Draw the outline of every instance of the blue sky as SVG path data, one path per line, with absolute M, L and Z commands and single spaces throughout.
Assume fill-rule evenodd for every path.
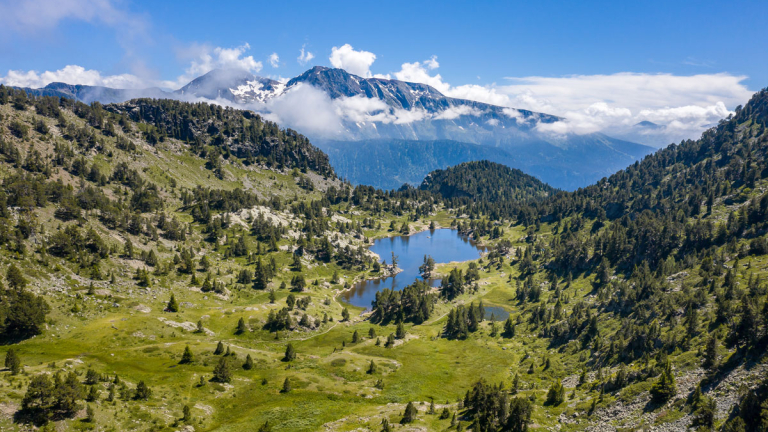
M 577 119 L 580 130 L 609 128 L 620 118 L 624 125 L 642 119 L 671 124 L 683 118 L 682 135 L 694 133 L 748 99 L 750 92 L 768 86 L 768 28 L 762 20 L 768 15 L 768 1 L 565 1 L 317 2 L 227 2 L 104 0 L 0 0 L 0 84 L 42 86 L 53 80 L 120 87 L 160 86 L 173 89 L 214 67 L 240 66 L 267 77 L 291 78 L 313 65 L 340 66 L 354 73 L 425 82 L 452 96 L 548 112 Z M 302 48 L 314 57 L 305 63 L 298 60 Z
M 747 85 L 754 90 L 768 85 L 768 28 L 763 21 L 768 10 L 766 1 L 691 1 L 481 2 L 267 2 L 114 1 L 114 8 L 144 23 L 146 37 L 124 35 L 120 23 L 110 24 L 96 18 L 87 20 L 65 15 L 53 26 L 5 34 L 0 49 L 0 70 L 55 70 L 72 63 L 110 73 L 135 72 L 133 62 L 140 59 L 158 78 L 171 79 L 180 74 L 187 65 L 177 52 L 192 43 L 229 47 L 250 44 L 249 54 L 266 64 L 268 56 L 275 51 L 281 57 L 281 67 L 276 72 L 291 77 L 306 69 L 295 60 L 302 45 L 316 56 L 314 63 L 327 65 L 331 47 L 345 44 L 377 54 L 374 73 L 397 71 L 401 63 L 439 56 L 442 77 L 451 82 L 476 83 L 500 82 L 507 76 L 551 76 L 637 72 L 687 74 L 722 72 L 748 76 Z M 125 43 L 137 52 L 126 55 Z M 8 1 L 9 7 L 20 2 Z

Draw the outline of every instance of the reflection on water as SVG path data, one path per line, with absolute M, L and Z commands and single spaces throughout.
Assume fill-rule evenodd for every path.
M 398 257 L 398 265 L 402 271 L 395 276 L 365 281 L 354 285 L 350 290 L 344 292 L 341 297 L 345 301 L 355 306 L 370 307 L 376 292 L 385 288 L 400 290 L 420 278 L 419 267 L 423 262 L 424 255 L 431 255 L 437 264 L 458 261 L 467 261 L 479 258 L 483 248 L 477 246 L 475 242 L 458 234 L 458 231 L 449 229 L 440 229 L 429 231 L 425 231 L 409 236 L 397 236 L 376 240 L 370 250 L 378 254 L 382 262 L 391 263 L 392 252 Z M 430 280 L 431 286 L 439 286 L 440 280 Z

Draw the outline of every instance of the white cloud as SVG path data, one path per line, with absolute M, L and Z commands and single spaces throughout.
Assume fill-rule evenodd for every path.
M 267 110 L 265 117 L 276 122 L 284 127 L 291 127 L 313 137 L 325 137 L 332 138 L 342 136 L 344 128 L 329 96 L 323 91 L 308 85 L 300 85 L 293 88 L 278 98 L 271 100 L 264 106 L 259 107 Z
M 423 62 L 403 63 L 400 71 L 394 73 L 395 78 L 402 81 L 427 84 L 433 87 L 440 92 L 447 96 L 477 101 L 502 106 L 507 106 L 510 100 L 506 95 L 500 94 L 494 88 L 472 84 L 454 87 L 443 81 L 441 74 L 430 75 L 429 71 L 437 69 L 439 65 L 437 57 L 433 55 L 430 59 Z
M 374 53 L 365 51 L 356 51 L 350 44 L 346 44 L 340 47 L 333 47 L 332 52 L 329 58 L 330 62 L 333 67 L 343 69 L 352 74 L 367 78 L 372 77 L 370 66 L 374 63 L 376 56 Z
M 247 43 L 233 48 L 213 47 L 206 45 L 194 44 L 177 52 L 178 57 L 183 60 L 189 60 L 190 64 L 182 75 L 178 77 L 175 81 L 165 81 L 158 84 L 162 87 L 173 88 L 178 88 L 185 85 L 190 81 L 215 69 L 240 69 L 256 74 L 264 67 L 260 61 L 256 61 L 252 56 L 245 56 L 245 52 L 249 50 L 251 46 Z
M 0 83 L 11 86 L 38 88 L 43 87 L 53 82 L 62 82 L 70 84 L 78 84 L 119 88 L 133 89 L 146 87 L 144 80 L 134 75 L 126 74 L 103 76 L 99 71 L 93 70 L 87 70 L 81 66 L 73 65 L 68 65 L 61 69 L 54 71 L 36 72 L 38 71 L 21 71 L 9 70 L 5 77 L 0 77 Z
M 2 0 L 0 4 L 0 28 L 11 30 L 26 34 L 49 31 L 57 26 L 62 20 L 77 20 L 105 24 L 115 29 L 118 33 L 133 36 L 140 35 L 146 30 L 147 24 L 144 18 L 115 6 L 114 2 L 110 0 Z
M 250 45 L 246 43 L 240 46 L 232 48 L 212 47 L 205 45 L 192 45 L 178 52 L 178 57 L 191 61 L 184 73 L 174 80 L 160 81 L 147 79 L 131 74 L 105 75 L 95 70 L 87 70 L 82 66 L 70 65 L 55 71 L 26 71 L 10 70 L 5 77 L 0 77 L 0 84 L 38 88 L 53 82 L 64 82 L 70 84 L 95 85 L 116 88 L 125 88 L 129 89 L 150 87 L 155 86 L 174 89 L 181 87 L 196 78 L 209 72 L 214 69 L 239 69 L 246 70 L 252 73 L 258 73 L 263 67 L 262 63 L 256 60 L 251 56 L 245 56 L 245 52 L 250 49 Z
M 270 65 L 274 68 L 278 68 L 279 66 L 279 57 L 277 53 L 272 53 L 269 57 L 269 61 Z
M 598 131 L 655 145 L 662 145 L 683 139 L 696 138 L 707 128 L 729 114 L 728 106 L 733 107 L 748 100 L 752 93 L 743 83 L 746 78 L 725 73 L 682 76 L 667 74 L 619 73 L 608 75 L 510 78 L 511 84 L 495 87 L 498 92 L 509 97 L 511 106 L 558 115 L 567 118 L 561 122 L 539 125 L 539 130 L 554 133 L 586 133 Z M 659 124 L 658 128 L 638 131 L 635 125 L 644 119 Z
M 308 51 L 305 51 L 305 45 L 302 45 L 300 52 L 300 56 L 296 59 L 301 66 L 305 65 L 315 57 L 314 54 Z
M 425 61 L 424 64 L 428 69 L 433 70 L 439 68 L 439 64 L 437 60 L 437 56 L 433 54 L 430 59 Z
M 603 132 L 659 145 L 688 138 L 697 138 L 702 131 L 730 113 L 727 107 L 734 107 L 747 101 L 752 93 L 743 83 L 746 78 L 725 73 L 682 76 L 667 74 L 621 73 L 606 75 L 582 75 L 559 77 L 533 77 L 509 78 L 509 85 L 467 85 L 453 86 L 445 82 L 440 74 L 432 72 L 440 66 L 434 56 L 423 62 L 403 63 L 400 71 L 392 73 L 396 79 L 430 85 L 447 96 L 477 101 L 505 107 L 524 109 L 564 117 L 564 121 L 538 124 L 537 130 L 555 134 Z M 635 125 L 644 119 L 656 123 L 661 127 L 637 132 Z M 510 117 L 522 122 L 522 116 L 515 110 L 504 111 Z

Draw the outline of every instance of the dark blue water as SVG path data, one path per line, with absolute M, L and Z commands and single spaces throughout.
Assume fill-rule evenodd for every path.
M 398 267 L 403 270 L 395 276 L 365 281 L 356 284 L 350 289 L 344 292 L 341 297 L 346 302 L 356 306 L 370 308 L 376 292 L 385 288 L 401 290 L 406 286 L 421 278 L 419 268 L 423 263 L 424 255 L 431 255 L 437 264 L 473 260 L 479 258 L 483 249 L 467 238 L 458 234 L 458 231 L 449 229 L 438 229 L 430 231 L 425 231 L 409 236 L 397 236 L 376 240 L 370 250 L 378 254 L 381 260 L 391 264 L 392 251 L 398 258 Z M 429 284 L 436 286 L 440 284 L 440 279 L 432 279 Z

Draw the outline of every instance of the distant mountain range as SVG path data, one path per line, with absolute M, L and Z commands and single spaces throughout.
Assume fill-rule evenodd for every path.
M 417 186 L 428 172 L 463 162 L 486 159 L 520 169 L 558 188 L 570 190 L 590 184 L 627 166 L 653 152 L 653 148 L 597 133 L 557 135 L 541 132 L 538 126 L 563 120 L 557 116 L 448 97 L 429 85 L 377 78 L 363 78 L 342 70 L 317 66 L 284 83 L 239 70 L 213 70 L 173 92 L 152 88 L 133 90 L 53 83 L 41 89 L 24 89 L 31 94 L 66 97 L 86 102 L 117 103 L 140 97 L 211 101 L 253 110 L 278 119 L 283 126 L 291 127 L 308 136 L 328 153 L 337 173 L 353 182 L 393 189 L 407 182 Z M 310 86 L 325 93 L 327 97 L 320 105 L 293 106 L 279 103 L 287 97 L 302 97 L 301 89 Z M 309 110 L 309 114 L 302 111 L 303 116 L 324 115 L 339 124 L 330 131 L 307 126 L 304 118 L 294 121 L 299 108 Z M 640 129 L 653 125 L 638 125 Z

